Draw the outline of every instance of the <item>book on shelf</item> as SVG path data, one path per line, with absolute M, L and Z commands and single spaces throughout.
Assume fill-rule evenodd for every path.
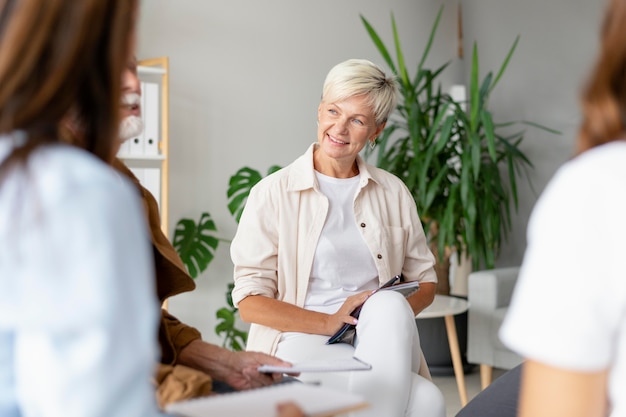
M 281 403 L 292 402 L 298 405 L 307 417 L 327 417 L 367 408 L 368 404 L 360 395 L 319 386 L 296 382 L 291 382 L 261 388 L 203 397 L 171 403 L 165 407 L 165 412 L 182 417 L 204 417 L 208 416 L 233 417 L 275 417 L 277 412 L 277 405 Z
M 401 282 L 403 278 L 402 274 L 395 276 L 376 290 L 373 292 L 382 291 L 387 291 L 391 290 L 399 292 L 404 295 L 405 298 L 410 296 L 419 290 L 419 282 L 415 281 Z M 328 340 L 325 344 L 342 343 L 347 343 L 352 344 L 356 333 L 356 325 L 346 323 L 333 335 Z M 364 303 L 355 308 L 351 313 L 351 316 L 358 318 Z
M 294 363 L 292 367 L 265 365 L 260 366 L 257 370 L 264 373 L 284 373 L 321 372 L 354 371 L 365 370 L 369 370 L 373 367 L 371 365 L 355 357 L 350 357 L 352 358 L 328 360 L 311 360 Z

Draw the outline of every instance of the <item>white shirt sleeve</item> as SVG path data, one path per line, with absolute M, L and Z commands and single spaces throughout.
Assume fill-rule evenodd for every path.
M 623 243 L 626 232 L 626 199 L 623 190 L 623 179 L 607 161 L 584 158 L 568 164 L 558 172 L 536 205 L 529 224 L 527 249 L 511 305 L 500 333 L 504 343 L 524 356 L 558 367 L 582 371 L 605 369 L 615 355 L 615 340 L 624 307 L 624 264 Z
M 33 257 L 30 271 L 22 276 L 20 294 L 25 295 L 19 304 L 24 307 L 15 340 L 15 359 L 16 393 L 24 416 L 53 417 L 145 417 L 159 415 L 151 379 L 157 359 L 156 339 L 158 311 L 149 239 L 139 201 L 127 183 L 117 183 L 123 187 L 80 187 L 55 206 L 43 211 L 41 223 L 21 239 L 37 256 Z

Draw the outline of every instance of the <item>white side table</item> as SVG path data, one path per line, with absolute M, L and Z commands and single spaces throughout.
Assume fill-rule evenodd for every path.
M 460 397 L 461 406 L 465 406 L 468 401 L 464 375 L 454 316 L 466 312 L 469 307 L 469 301 L 460 298 L 436 294 L 433 303 L 417 315 L 415 319 L 422 319 L 443 317 L 445 321 L 446 329 L 455 376 Z

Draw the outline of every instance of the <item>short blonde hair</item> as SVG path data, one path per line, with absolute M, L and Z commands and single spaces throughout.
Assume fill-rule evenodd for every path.
M 376 124 L 379 125 L 386 121 L 391 113 L 395 109 L 398 98 L 398 88 L 395 78 L 388 76 L 376 65 L 368 60 L 360 59 L 351 59 L 335 65 L 329 72 L 324 83 L 322 95 L 322 101 L 329 102 L 337 102 L 354 96 L 367 95 L 375 116 Z

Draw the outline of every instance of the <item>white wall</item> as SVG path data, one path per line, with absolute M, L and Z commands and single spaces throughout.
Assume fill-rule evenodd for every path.
M 497 120 L 529 119 L 563 131 L 563 136 L 559 137 L 530 129 L 523 147 L 536 167 L 531 176 L 538 193 L 554 171 L 569 155 L 577 122 L 576 92 L 593 54 L 601 5 L 583 0 L 473 0 L 463 4 L 466 59 L 457 59 L 457 0 L 318 0 L 314 1 L 280 0 L 177 0 L 143 0 L 140 24 L 138 58 L 165 56 L 170 57 L 170 170 L 170 225 L 182 217 L 198 218 L 202 211 L 209 211 L 216 221 L 221 236 L 230 239 L 237 226 L 225 207 L 228 178 L 245 164 L 264 172 L 272 164 L 286 165 L 302 153 L 315 138 L 316 111 L 324 77 L 332 65 L 349 58 L 367 58 L 384 66 L 358 17 L 361 12 L 391 46 L 390 13 L 395 15 L 409 67 L 415 68 L 439 6 L 445 4 L 444 14 L 428 64 L 431 68 L 452 59 L 452 64 L 442 78 L 444 86 L 466 81 L 472 41 L 477 40 L 480 48 L 481 68 L 496 70 L 517 34 L 521 35 L 520 44 L 507 72 L 493 95 L 492 106 Z M 219 341 L 213 332 L 215 310 L 224 305 L 225 284 L 232 279 L 232 269 L 227 244 L 222 244 L 213 263 L 197 281 L 198 290 L 172 298 L 169 306 L 173 313 L 201 330 L 206 340 Z M 520 210 L 514 221 L 514 229 L 499 261 L 502 266 L 520 263 L 525 244 L 525 225 L 537 195 L 522 184 Z

